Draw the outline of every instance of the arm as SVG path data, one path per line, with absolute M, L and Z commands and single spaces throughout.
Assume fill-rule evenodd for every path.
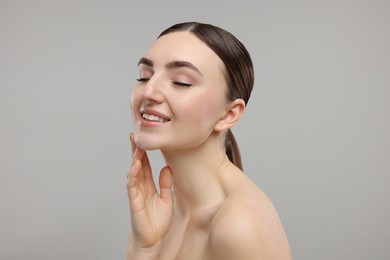
M 133 157 L 130 169 L 128 174 L 127 185 L 132 228 L 130 235 L 127 255 L 127 259 L 158 259 L 162 239 L 164 238 L 170 227 L 172 220 L 173 211 L 172 200 L 172 176 L 169 168 L 165 167 L 161 170 L 159 182 L 160 188 L 160 194 L 158 194 L 156 187 L 154 183 L 150 164 L 146 152 L 135 146 L 133 135 L 130 136 L 132 147 Z

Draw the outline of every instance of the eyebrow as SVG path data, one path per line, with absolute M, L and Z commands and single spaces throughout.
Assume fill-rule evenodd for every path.
M 203 75 L 199 69 L 193 64 L 191 62 L 185 61 L 170 61 L 166 66 L 167 69 L 186 68 L 190 69 L 194 71 L 200 75 L 203 76 Z M 138 65 L 138 66 L 142 64 L 143 64 L 147 66 L 153 67 L 153 63 L 154 64 L 152 60 L 144 57 L 143 57 L 139 60 Z
M 153 61 L 147 58 L 143 57 L 139 60 L 138 65 L 138 66 L 142 64 L 152 67 L 153 67 Z

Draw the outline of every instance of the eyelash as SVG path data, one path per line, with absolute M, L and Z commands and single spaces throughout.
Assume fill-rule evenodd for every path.
M 180 82 L 174 81 L 172 83 L 177 86 L 184 87 L 191 87 L 192 85 L 192 84 Z
M 180 82 L 174 81 L 172 81 L 173 84 L 177 86 L 184 87 L 191 87 L 192 85 L 192 84 Z M 143 83 L 148 81 L 150 79 L 148 78 L 137 78 L 136 80 L 139 82 Z
M 150 79 L 148 78 L 137 78 L 136 80 L 139 82 L 146 82 Z

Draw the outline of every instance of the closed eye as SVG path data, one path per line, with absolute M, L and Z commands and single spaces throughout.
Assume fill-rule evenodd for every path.
M 174 81 L 172 83 L 177 86 L 184 87 L 190 87 L 193 85 L 191 84 L 182 82 Z
M 137 78 L 136 80 L 139 82 L 146 82 L 150 79 L 148 78 Z

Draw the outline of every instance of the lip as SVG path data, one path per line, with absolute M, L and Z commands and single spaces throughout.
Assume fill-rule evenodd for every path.
M 140 122 L 141 126 L 150 127 L 155 127 L 160 126 L 165 124 L 171 120 L 168 116 L 164 114 L 159 112 L 152 109 L 144 108 L 142 108 L 139 110 L 140 114 Z M 157 116 L 165 120 L 162 122 L 146 120 L 143 116 L 144 113 L 151 115 Z

